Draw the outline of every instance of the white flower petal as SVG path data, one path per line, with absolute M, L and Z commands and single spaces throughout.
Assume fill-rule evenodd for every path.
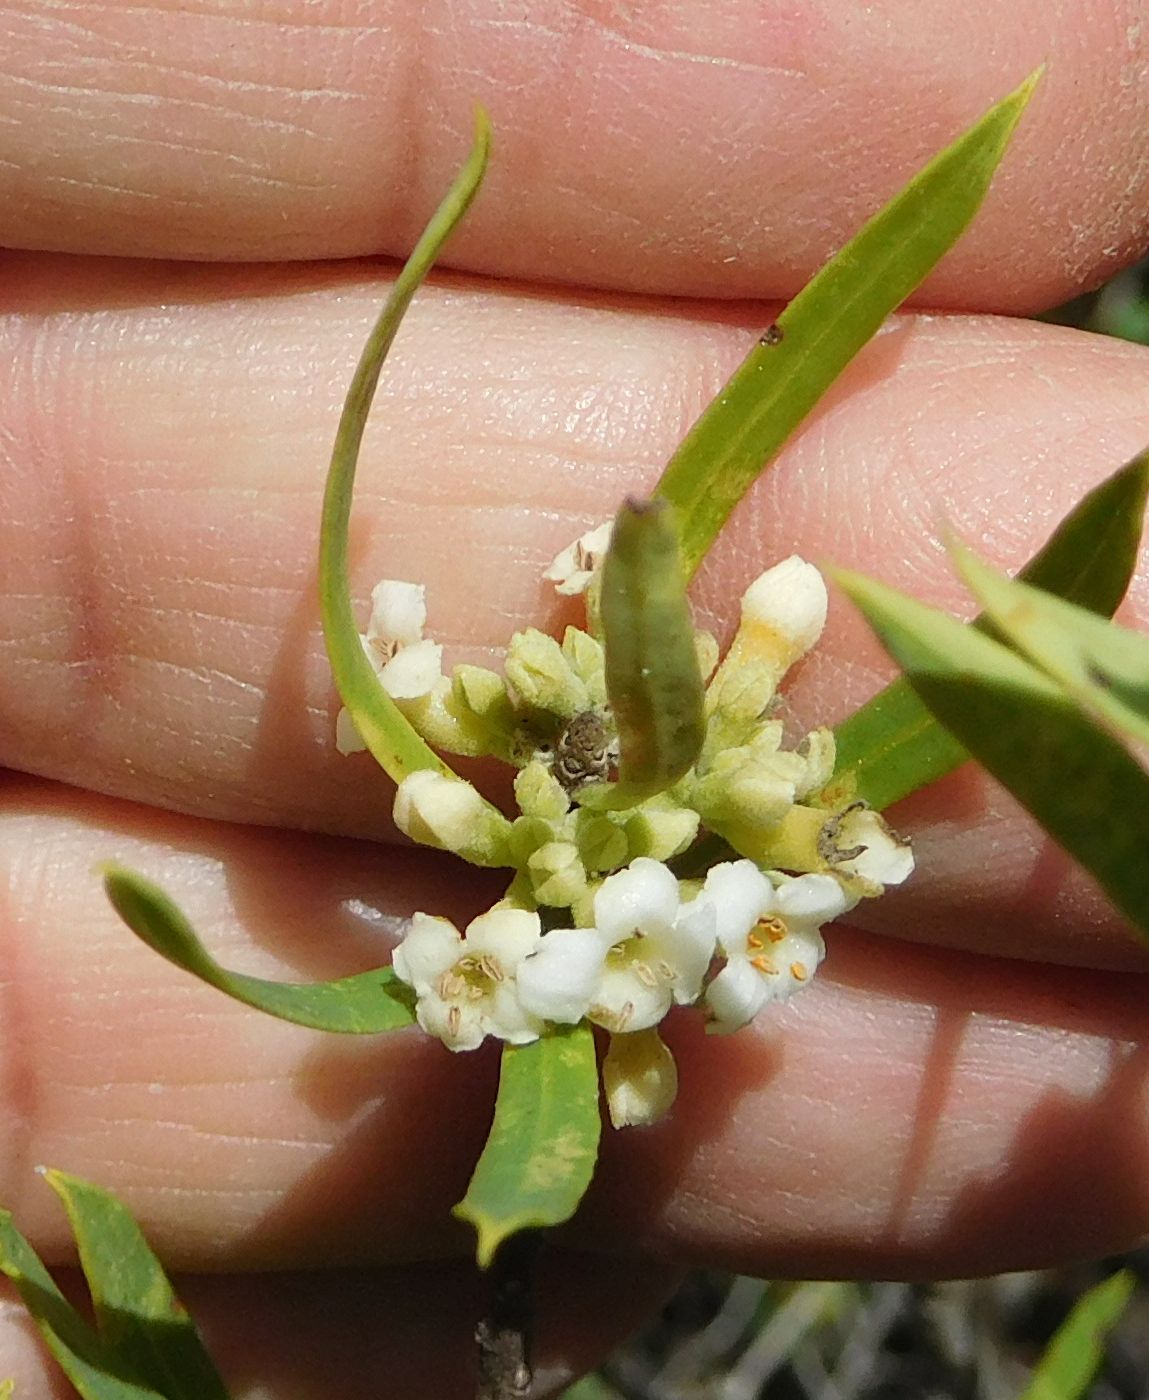
M 744 859 L 713 866 L 707 875 L 702 898 L 709 900 L 715 908 L 717 942 L 727 954 L 744 949 L 746 935 L 758 920 L 774 911 L 776 900 L 774 886 L 752 861 Z
M 652 932 L 673 926 L 679 904 L 679 885 L 673 873 L 663 864 L 647 857 L 638 857 L 626 868 L 608 877 L 594 896 L 594 924 L 611 944 L 620 942 L 637 931 Z
M 742 602 L 742 617 L 767 625 L 788 641 L 799 656 L 809 650 L 817 641 L 825 624 L 828 602 L 826 585 L 819 570 L 796 555 L 792 555 L 759 576 L 745 592 Z
M 447 1048 L 456 1052 L 478 1049 L 486 1034 L 478 1004 L 447 1002 L 434 994 L 419 998 L 416 1007 L 416 1020 L 423 1030 L 440 1039 Z
M 609 547 L 614 521 L 607 521 L 582 535 L 558 554 L 543 575 L 544 580 L 555 582 L 557 592 L 566 596 L 574 596 L 585 590 Z
M 714 955 L 716 918 L 713 902 L 703 896 L 682 907 L 672 928 L 643 940 L 643 947 L 650 949 L 649 961 L 655 962 L 658 975 L 669 978 L 674 1000 L 680 1004 L 692 1003 L 700 995 L 702 980 Z
M 526 1011 L 520 1001 L 516 984 L 512 979 L 495 987 L 488 1002 L 484 1022 L 486 1032 L 510 1044 L 526 1044 L 538 1039 L 543 1029 L 542 1020 Z
M 372 591 L 372 607 L 367 634 L 368 641 L 380 641 L 387 647 L 412 645 L 422 639 L 426 618 L 425 589 L 423 585 L 396 580 L 382 580 Z
M 388 694 L 395 700 L 417 699 L 430 694 L 442 677 L 442 645 L 430 640 L 421 640 L 401 648 L 384 664 L 379 672 L 380 681 Z
M 344 755 L 348 755 L 359 752 L 364 752 L 367 748 L 347 708 L 341 708 L 337 715 L 335 740 L 337 751 Z
M 546 1021 L 562 1024 L 576 1024 L 584 1017 L 600 982 L 608 945 L 595 929 L 555 929 L 543 935 L 537 950 L 519 964 L 516 975 L 519 1001 L 527 1012 Z
M 448 919 L 415 912 L 405 937 L 392 953 L 392 966 L 397 976 L 422 995 L 458 960 L 462 952 L 462 936 Z
M 847 874 L 853 874 L 884 885 L 900 884 L 913 872 L 914 861 L 909 842 L 897 839 L 880 814 L 870 809 L 862 808 L 846 813 L 838 827 L 835 838 L 838 848 L 847 849 L 861 845 L 867 848 L 854 859 L 840 862 L 837 867 Z
M 666 1114 L 677 1094 L 677 1072 L 674 1057 L 653 1028 L 636 1033 L 611 1036 L 608 1051 L 602 1066 L 602 1077 L 612 1124 L 616 1128 L 651 1125 Z
M 705 1002 L 713 1017 L 707 1027 L 709 1032 L 719 1034 L 732 1033 L 751 1021 L 769 998 L 769 989 L 765 977 L 755 970 L 746 958 L 732 958 L 707 987 Z
M 636 963 L 628 962 L 618 965 L 608 961 L 604 966 L 598 986 L 588 1012 L 588 1018 L 614 1032 L 633 1032 L 653 1026 L 663 1019 L 674 1001 L 670 981 L 641 973 Z
M 851 902 L 840 882 L 829 875 L 814 873 L 783 881 L 776 891 L 777 911 L 787 922 L 818 926 L 836 919 L 850 907 Z
M 505 908 L 490 910 L 474 919 L 467 927 L 465 933 L 466 951 L 480 957 L 484 955 L 495 959 L 506 974 L 511 975 L 526 956 L 537 948 L 541 937 L 539 914 L 519 909 Z

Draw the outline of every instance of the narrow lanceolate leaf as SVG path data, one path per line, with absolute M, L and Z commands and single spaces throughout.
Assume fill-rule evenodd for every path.
M 598 1096 L 598 1072 L 592 1032 L 586 1024 L 554 1030 L 530 1045 L 504 1047 L 496 1109 L 490 1134 L 463 1200 L 453 1212 L 476 1227 L 478 1264 L 486 1269 L 502 1241 L 523 1230 L 557 1225 L 571 1218 L 592 1180 L 601 1130 Z
M 1102 723 L 1132 738 L 1149 744 L 1149 638 L 999 573 L 968 550 L 956 544 L 950 547 L 957 568 L 1003 638 L 1047 673 Z
M 0 1211 L 0 1271 L 12 1282 L 33 1319 L 48 1350 L 83 1400 L 167 1400 L 115 1356 L 93 1329 L 66 1300 L 26 1239 L 15 1229 L 9 1212 Z
M 854 239 L 831 260 L 786 308 L 689 433 L 669 463 L 655 491 L 674 505 L 682 544 L 684 569 L 691 577 L 733 509 L 774 454 L 885 319 L 916 288 L 967 227 L 981 203 L 1040 74 L 1040 69 L 923 169 Z
M 1086 1392 L 1102 1360 L 1106 1338 L 1120 1319 L 1133 1293 L 1136 1280 L 1131 1272 L 1122 1269 L 1082 1296 L 1049 1345 L 1020 1400 L 1076 1400 Z
M 479 111 L 472 154 L 424 232 L 395 283 L 360 358 L 342 413 L 327 479 L 320 536 L 319 581 L 322 618 L 329 659 L 340 696 L 370 752 L 396 783 L 408 774 L 426 768 L 450 771 L 418 734 L 385 691 L 362 649 L 351 600 L 347 560 L 348 530 L 355 474 L 363 435 L 383 363 L 414 294 L 428 274 L 443 245 L 466 213 L 482 182 L 489 153 L 490 131 L 486 115 Z
M 579 800 L 590 806 L 630 806 L 665 789 L 686 773 L 698 756 L 704 736 L 703 689 L 674 525 L 666 503 L 627 501 L 619 511 L 603 568 L 600 603 L 607 691 L 620 740 L 619 780 L 616 785 L 585 790 Z
M 1149 934 L 1149 780 L 1149 774 L 1056 683 L 1006 646 L 942 613 L 859 575 L 838 573 L 839 582 L 861 608 L 889 652 L 902 667 L 922 701 L 984 767 L 1016 796 L 1058 843 L 1092 874 L 1114 903 L 1144 934 Z
M 1146 450 L 1089 492 L 1060 524 L 1050 539 L 1019 574 L 1019 579 L 1105 617 L 1111 615 L 1124 596 L 1136 565 L 1149 487 L 1149 454 Z M 881 809 L 956 768 L 970 755 L 933 717 L 903 676 L 888 686 L 836 728 L 837 767 L 827 796 L 856 796 Z
M 159 887 L 138 874 L 118 866 L 104 866 L 104 884 L 109 900 L 129 928 L 146 944 L 169 961 L 239 1001 L 284 1020 L 321 1030 L 350 1033 L 374 1033 L 401 1028 L 414 1022 L 413 1001 L 409 988 L 387 967 L 350 977 L 318 984 L 279 983 L 225 970 L 212 958 L 198 938 L 183 912 Z
M 44 1175 L 65 1206 L 79 1251 L 81 1265 L 88 1284 L 101 1340 L 121 1365 L 142 1378 L 167 1400 L 227 1400 L 227 1391 L 190 1318 L 175 1295 L 163 1269 L 128 1210 L 110 1194 L 82 1180 L 50 1170 Z

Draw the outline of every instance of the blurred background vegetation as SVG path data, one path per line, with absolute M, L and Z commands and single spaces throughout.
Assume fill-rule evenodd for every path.
M 1149 1400 L 1149 1251 L 1148 1247 L 1128 1255 L 1052 1271 L 924 1285 L 883 1282 L 774 1283 L 713 1273 L 693 1274 L 655 1321 L 609 1359 L 600 1372 L 570 1389 L 563 1400 L 1020 1400 Z M 1041 320 L 1149 345 L 1149 261 L 1148 257 L 1099 289 L 1043 314 Z M 1090 1291 L 1126 1269 L 1130 1296 L 1121 1279 L 1091 1297 Z

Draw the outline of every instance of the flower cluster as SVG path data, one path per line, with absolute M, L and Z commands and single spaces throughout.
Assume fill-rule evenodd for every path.
M 611 1034 L 603 1074 L 614 1123 L 652 1123 L 673 1102 L 677 1071 L 657 1027 L 675 1005 L 699 1005 L 712 1032 L 729 1033 L 809 983 L 824 955 L 821 927 L 909 875 L 914 861 L 908 847 L 864 804 L 824 799 L 835 766 L 833 735 L 819 728 L 788 749 L 776 710 L 777 684 L 821 634 L 828 602 L 819 572 L 796 555 L 762 574 L 743 595 L 740 626 L 721 664 L 713 637 L 696 633 L 696 651 L 705 684 L 705 738 L 694 766 L 665 792 L 616 811 L 585 799 L 608 778 L 619 755 L 606 688 L 603 645 L 595 633 L 598 579 L 610 529 L 599 526 L 562 553 L 546 573 L 561 594 L 587 593 L 588 630 L 568 627 L 561 642 L 532 628 L 513 636 L 502 674 L 467 665 L 443 675 L 440 647 L 425 637 L 424 589 L 389 580 L 377 586 L 364 649 L 388 694 L 429 743 L 450 753 L 497 756 L 516 766 L 517 817 L 508 821 L 467 783 L 431 769 L 410 774 L 398 787 L 394 819 L 411 839 L 515 872 L 503 899 L 460 932 L 445 919 L 417 913 L 392 960 L 396 974 L 414 990 L 418 1023 L 452 1050 L 473 1050 L 489 1035 L 515 1045 L 531 1041 L 553 1026 L 590 1021 Z M 346 712 L 340 714 L 337 742 L 344 753 L 363 747 Z M 693 860 L 704 839 L 710 860 Z

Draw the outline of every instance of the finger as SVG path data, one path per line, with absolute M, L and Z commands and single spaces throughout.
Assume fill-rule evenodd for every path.
M 285 861 L 278 834 L 140 813 L 105 799 L 81 823 L 32 792 L 11 792 L 0 847 L 9 863 L 1 1082 L 7 1094 L 0 1141 L 0 1197 L 46 1254 L 60 1260 L 69 1247 L 58 1209 L 30 1165 L 50 1163 L 120 1192 L 172 1267 L 211 1269 L 394 1261 L 468 1251 L 471 1234 L 450 1218 L 483 1143 L 494 1093 L 495 1049 L 455 1057 L 416 1030 L 363 1038 L 326 1036 L 269 1020 L 194 982 L 133 941 L 99 897 L 91 862 L 108 852 L 164 882 L 227 965 L 285 979 L 351 972 L 383 960 L 355 925 L 365 909 L 386 926 L 400 853 L 297 836 Z M 598 1249 L 719 1265 L 759 1275 L 914 1276 L 1021 1269 L 1122 1248 L 1149 1228 L 1149 1172 L 1143 979 L 916 948 L 834 928 L 826 967 L 807 992 L 733 1037 L 707 1037 L 691 1012 L 669 1025 L 680 1069 L 679 1099 L 669 1120 L 648 1132 L 607 1133 L 600 1177 L 570 1239 Z M 26 841 L 15 843 L 15 820 L 27 823 Z
M 100 309 L 65 311 L 93 296 L 84 266 L 32 259 L 8 291 L 0 447 L 0 555 L 6 563 L 0 610 L 0 762 L 91 788 L 206 815 L 359 835 L 387 835 L 391 787 L 368 760 L 333 753 L 335 699 L 316 621 L 314 555 L 323 464 L 346 373 L 379 292 L 340 273 L 308 273 L 299 285 L 275 272 L 217 272 L 188 292 L 179 272 L 130 266 L 110 269 Z M 538 578 L 547 559 L 626 492 L 650 484 L 685 428 L 742 354 L 750 337 L 739 321 L 556 302 L 450 285 L 427 292 L 404 333 L 370 433 L 352 534 L 359 594 L 382 575 L 428 582 L 431 630 L 448 644 L 447 658 L 496 664 L 513 626 L 570 620 Z M 874 572 L 923 598 L 969 610 L 936 542 L 945 522 L 1000 566 L 1015 567 L 1032 553 L 1078 496 L 1149 439 L 1144 350 L 1052 328 L 985 319 L 901 319 L 868 348 L 730 524 L 697 588 L 702 620 L 723 627 L 753 572 L 792 550 Z M 919 841 L 921 871 L 904 893 L 881 903 L 900 932 L 1021 955 L 1126 966 L 1132 945 L 1085 879 L 1050 857 L 1048 845 L 994 786 L 970 771 L 899 819 Z M 890 677 L 891 667 L 857 616 L 836 602 L 825 640 L 791 687 L 795 719 L 805 725 L 837 721 Z M 1149 579 L 1139 578 L 1128 619 L 1147 618 Z M 178 360 L 163 347 L 178 333 Z
M 1149 201 L 1143 146 L 1149 37 L 1131 0 L 1002 3 L 997 0 L 905 11 L 825 0 L 794 9 L 747 0 L 629 5 L 538 0 L 514 19 L 492 0 L 449 6 L 377 1 L 356 11 L 284 0 L 253 19 L 243 3 L 197 12 L 124 9 L 94 0 L 63 11 L 42 2 L 5 8 L 0 117 L 0 242 L 10 246 L 90 253 L 238 260 L 277 260 L 405 252 L 459 163 L 476 100 L 491 107 L 498 138 L 490 187 L 450 255 L 460 267 L 517 277 L 689 295 L 787 297 L 935 152 L 1046 59 L 1050 71 L 979 225 L 923 292 L 924 304 L 1014 310 L 1051 305 L 1144 245 Z
M 488 1281 L 468 1264 L 436 1263 L 386 1270 L 264 1275 L 242 1279 L 187 1277 L 176 1283 L 234 1400 L 331 1400 L 336 1373 L 339 1400 L 375 1400 L 382 1393 L 420 1400 L 472 1394 L 475 1383 L 474 1326 L 488 1306 Z M 600 1361 L 656 1308 L 674 1284 L 666 1266 L 620 1260 L 604 1271 L 600 1261 L 569 1252 L 545 1251 L 538 1270 L 536 1322 L 533 1339 L 534 1397 L 553 1396 Z M 75 1395 L 49 1361 L 27 1315 L 15 1304 L 0 1311 L 0 1361 L 20 1400 L 64 1400 Z M 71 1297 L 83 1298 L 83 1282 L 70 1278 L 65 1285 Z

